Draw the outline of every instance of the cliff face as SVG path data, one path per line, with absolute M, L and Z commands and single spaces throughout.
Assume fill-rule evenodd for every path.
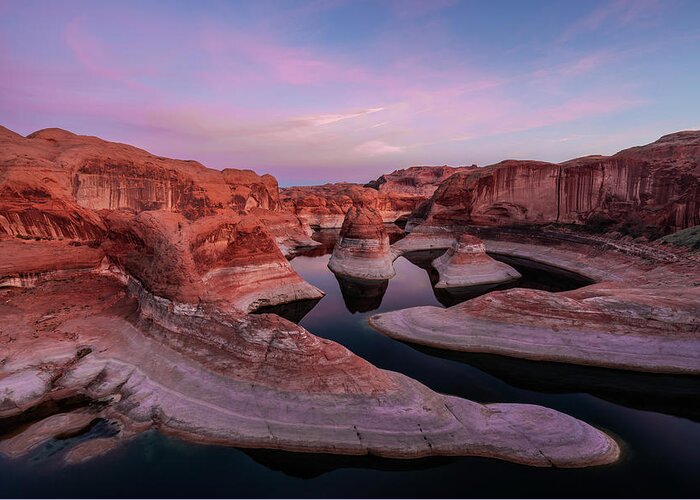
M 201 218 L 194 222 L 188 221 L 183 215 L 160 210 L 143 212 L 135 216 L 124 212 L 112 212 L 105 217 L 109 233 L 103 248 L 108 258 L 141 284 L 149 293 L 171 301 L 192 306 L 203 304 L 213 305 L 222 310 L 248 312 L 264 305 L 274 305 L 296 300 L 321 298 L 324 293 L 302 280 L 293 270 L 262 222 L 256 216 L 231 213 Z
M 320 291 L 303 281 L 292 269 L 280 249 L 291 252 L 300 246 L 316 245 L 309 238 L 309 229 L 295 215 L 273 211 L 280 208 L 277 183 L 273 177 L 246 170 L 211 170 L 195 162 L 162 158 L 130 146 L 77 135 L 58 129 L 46 129 L 25 137 L 0 128 L 0 251 L 9 252 L 0 262 L 0 282 L 7 286 L 34 286 L 42 280 L 72 272 L 94 270 L 99 263 L 128 280 L 133 278 L 152 295 L 192 307 L 207 304 L 243 312 L 265 305 L 323 296 Z
M 580 158 L 557 164 L 542 162 L 508 160 L 473 172 L 459 173 L 449 178 L 437 189 L 426 210 L 428 220 L 437 224 L 456 222 L 481 225 L 506 225 L 522 223 L 564 223 L 583 224 L 603 220 L 612 223 L 633 222 L 658 228 L 664 233 L 700 224 L 700 132 L 682 132 L 663 137 L 654 143 L 622 151 L 610 157 L 593 156 Z
M 472 171 L 477 168 L 475 164 L 469 167 L 452 167 L 446 166 L 415 166 L 404 169 L 397 170 L 381 176 L 377 179 L 369 182 L 365 186 L 375 188 L 381 193 L 386 194 L 393 193 L 404 197 L 421 198 L 426 199 L 430 197 L 438 186 L 445 180 L 456 173 Z
M 352 206 L 368 206 L 377 209 L 377 190 L 350 183 L 337 183 L 318 186 L 306 186 L 282 188 L 280 192 L 281 205 L 287 210 L 297 215 L 309 225 L 324 228 L 335 228 L 341 226 L 346 213 Z
M 402 216 L 406 216 L 429 198 L 443 180 L 458 172 L 469 172 L 477 167 L 418 166 L 394 171 L 364 185 L 349 183 L 342 183 L 285 188 L 281 190 L 281 202 L 285 209 L 299 216 L 311 225 L 327 228 L 341 227 L 346 212 L 352 207 L 369 207 L 378 210 L 384 222 L 393 222 Z
M 0 134 L 0 234 L 50 238 L 65 238 L 89 240 L 99 237 L 103 228 L 93 211 L 128 209 L 136 212 L 158 209 L 182 213 L 188 220 L 214 214 L 223 209 L 249 209 L 257 207 L 274 210 L 280 209 L 277 184 L 272 175 L 259 176 L 252 171 L 228 169 L 223 171 L 209 169 L 196 162 L 162 158 L 131 146 L 105 141 L 95 137 L 79 136 L 60 129 L 47 129 L 33 133 L 25 138 L 4 128 Z

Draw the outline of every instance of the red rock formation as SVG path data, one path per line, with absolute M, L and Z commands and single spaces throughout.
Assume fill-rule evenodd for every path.
M 579 238 L 554 240 L 550 233 L 538 235 L 531 231 L 527 239 L 501 234 L 497 240 L 485 240 L 487 251 L 514 259 L 578 274 L 601 282 L 572 291 L 557 293 L 537 290 L 517 289 L 490 293 L 446 309 L 431 307 L 418 307 L 384 313 L 370 318 L 371 325 L 393 338 L 447 350 L 490 353 L 520 358 L 659 373 L 700 374 L 698 355 L 700 351 L 699 319 L 697 313 L 700 294 L 697 284 L 700 277 L 695 256 L 682 253 L 668 254 L 658 247 L 651 247 L 645 252 L 622 253 L 595 240 L 586 243 Z
M 376 280 L 385 280 L 394 276 L 395 272 L 392 265 L 393 259 L 388 236 L 384 227 L 382 218 L 378 211 L 369 207 L 352 207 L 347 212 L 341 229 L 340 235 L 328 264 L 329 268 L 338 275 L 354 278 Z
M 417 198 L 424 200 L 430 198 L 436 189 L 442 182 L 456 173 L 462 173 L 471 171 L 477 169 L 476 164 L 469 167 L 452 167 L 446 166 L 415 166 L 404 169 L 396 170 L 388 174 L 384 174 L 377 179 L 366 184 L 366 186 L 376 189 L 381 193 L 387 195 L 391 193 L 400 197 Z
M 278 246 L 285 256 L 291 256 L 301 249 L 307 249 L 313 247 L 317 247 L 322 244 L 310 238 L 313 232 L 309 225 L 297 216 L 287 212 L 277 212 L 259 208 L 254 208 L 249 211 L 258 218 L 265 225 L 269 232 L 273 235 Z
M 320 186 L 306 186 L 285 188 L 281 190 L 281 202 L 286 209 L 298 215 L 310 225 L 325 228 L 340 227 L 349 208 L 353 206 L 367 206 L 377 209 L 380 213 L 384 222 L 394 222 L 400 217 L 410 213 L 430 197 L 441 182 L 455 173 L 468 171 L 477 167 L 436 167 L 419 166 L 395 171 L 385 175 L 363 186 L 350 183 L 327 184 Z
M 255 216 L 232 213 L 200 218 L 193 222 L 186 220 L 183 215 L 160 210 L 143 212 L 135 216 L 126 212 L 112 212 L 104 216 L 109 230 L 108 239 L 103 246 L 106 255 L 152 294 L 190 308 L 195 308 L 205 304 L 212 305 L 222 310 L 236 310 L 243 313 L 261 307 L 305 299 L 319 299 L 324 293 L 305 282 L 293 270 L 266 228 Z
M 0 418 L 19 418 L 67 397 L 101 402 L 80 410 L 120 422 L 122 440 L 151 428 L 194 440 L 239 446 L 333 453 L 410 457 L 434 455 L 474 455 L 495 457 L 538 466 L 583 466 L 614 462 L 620 454 L 613 439 L 582 422 L 552 410 L 530 405 L 485 405 L 438 394 L 400 374 L 379 370 L 338 344 L 315 336 L 276 315 L 246 315 L 254 307 L 321 295 L 292 270 L 261 219 L 242 210 L 276 208 L 276 185 L 271 178 L 240 171 L 215 172 L 195 163 L 163 159 L 131 147 L 53 129 L 23 137 L 0 129 L 2 173 L 0 180 L 0 281 L 4 285 L 0 305 Z M 82 414 L 45 421 L 13 442 L 12 454 L 52 435 L 49 429 L 73 429 L 87 419 Z M 388 255 L 388 242 L 379 213 L 372 211 L 367 223 L 347 224 L 345 235 L 363 242 L 374 240 Z M 113 440 L 73 449 L 69 460 L 79 460 L 112 448 Z M 280 235 L 291 222 L 257 211 Z
M 435 288 L 454 288 L 496 284 L 504 283 L 518 279 L 522 276 L 509 265 L 495 260 L 486 254 L 485 244 L 478 238 L 465 233 L 457 235 L 457 240 L 447 252 L 433 261 L 432 265 L 439 272 L 439 281 L 435 284 Z
M 156 156 L 135 147 L 106 141 L 94 137 L 80 136 L 58 129 L 44 129 L 25 138 L 2 127 L 0 135 L 0 234 L 86 240 L 98 239 L 104 228 L 93 211 L 125 209 L 136 211 L 160 209 L 178 212 L 190 219 L 214 214 L 223 209 L 279 208 L 278 190 L 276 180 L 270 175 L 259 176 L 252 171 L 228 169 L 221 171 L 209 169 L 194 161 L 174 160 Z
M 377 209 L 377 190 L 350 183 L 338 183 L 318 186 L 307 186 L 284 188 L 280 190 L 281 203 L 285 209 L 297 215 L 309 225 L 324 228 L 333 228 L 340 227 L 348 210 L 354 206 L 368 206 Z
M 612 224 L 637 224 L 649 226 L 665 233 L 700 224 L 700 132 L 689 131 L 665 136 L 651 144 L 622 151 L 610 157 L 593 156 L 580 158 L 557 164 L 541 162 L 508 160 L 473 172 L 459 173 L 446 180 L 435 193 L 426 211 L 429 225 L 451 224 L 498 225 L 564 223 L 580 224 L 606 222 Z
M 3 362 L 0 366 L 0 418 L 16 418 L 56 401 L 71 395 L 87 404 L 69 416 L 52 417 L 15 436 L 0 452 L 17 456 L 63 431 L 78 427 L 88 419 L 85 414 L 117 422 L 118 436 L 74 449 L 67 455 L 68 461 L 83 461 L 149 429 L 201 442 L 244 447 L 409 458 L 437 455 L 469 455 L 493 457 L 530 465 L 575 467 L 611 463 L 619 458 L 619 446 L 607 435 L 580 421 L 550 409 L 532 405 L 482 404 L 439 394 L 400 374 L 376 368 L 338 344 L 315 337 L 302 328 L 273 315 L 237 316 L 212 312 L 208 315 L 173 313 L 169 304 L 142 295 L 137 304 L 118 281 L 102 276 L 89 275 L 76 279 L 41 284 L 34 292 L 15 290 L 5 294 L 0 309 L 6 321 L 0 323 L 0 341 Z

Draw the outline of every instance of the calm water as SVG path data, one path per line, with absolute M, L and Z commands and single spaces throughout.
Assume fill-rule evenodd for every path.
M 335 340 L 381 368 L 403 372 L 437 391 L 484 402 L 528 402 L 556 408 L 616 435 L 626 449 L 623 462 L 612 466 L 584 469 L 539 469 L 483 458 L 435 459 L 408 461 L 298 454 L 195 445 L 149 432 L 102 458 L 77 466 L 62 466 L 59 457 L 69 443 L 53 441 L 23 461 L 0 461 L 0 495 L 7 497 L 36 496 L 103 497 L 504 497 L 542 496 L 561 497 L 700 497 L 700 383 L 689 377 L 658 376 L 522 361 L 489 355 L 455 355 L 411 346 L 386 338 L 368 327 L 365 320 L 373 313 L 413 306 L 451 304 L 470 294 L 435 296 L 427 266 L 433 255 L 417 254 L 395 261 L 397 277 L 379 286 L 338 280 L 326 267 L 329 256 L 321 249 L 292 260 L 293 266 L 305 279 L 328 293 L 319 302 L 296 304 L 278 310 L 314 333 Z M 524 277 L 517 285 L 558 291 L 582 285 L 577 280 L 531 269 L 519 268 Z M 92 431 L 100 435 L 110 431 L 99 422 Z M 324 234 L 329 247 L 333 236 Z

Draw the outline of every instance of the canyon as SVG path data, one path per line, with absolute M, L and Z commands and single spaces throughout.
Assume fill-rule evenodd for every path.
M 588 278 L 594 284 L 566 292 L 519 289 L 492 292 L 445 309 L 425 306 L 382 313 L 370 318 L 370 326 L 395 339 L 449 351 L 472 352 L 657 373 L 700 375 L 699 271 L 696 251 L 651 239 L 700 224 L 700 132 L 681 132 L 609 157 L 586 157 L 558 164 L 511 160 L 487 167 L 414 167 L 389 173 L 365 185 L 347 183 L 279 189 L 274 177 L 236 169 L 212 170 L 196 162 L 163 158 L 134 147 L 50 128 L 23 137 L 3 127 L 0 131 L 0 322 L 0 420 L 19 429 L 9 441 L 0 439 L 0 453 L 18 457 L 58 434 L 75 432 L 96 419 L 112 422 L 119 432 L 112 436 L 82 443 L 66 453 L 72 464 L 98 456 L 150 429 L 195 442 L 243 447 L 410 459 L 431 456 L 484 456 L 541 467 L 583 467 L 612 463 L 620 459 L 620 446 L 610 435 L 578 419 L 547 407 L 518 403 L 481 403 L 437 392 L 401 373 L 380 369 L 339 344 L 272 313 L 252 314 L 261 308 L 322 299 L 325 291 L 305 281 L 289 263 L 299 252 L 324 246 L 311 228 L 342 228 L 328 267 L 343 277 L 388 281 L 394 276 L 393 260 L 416 251 L 446 250 L 432 265 L 446 288 L 516 280 L 519 272 L 492 256 L 554 268 Z M 387 222 L 407 221 L 408 236 L 391 244 Z
M 417 166 L 394 171 L 364 185 L 349 183 L 326 184 L 319 186 L 305 186 L 282 188 L 280 194 L 280 200 L 285 209 L 297 215 L 310 225 L 320 228 L 341 228 L 346 213 L 352 206 L 366 206 L 378 210 L 384 222 L 394 222 L 407 216 L 430 198 L 441 182 L 456 173 L 473 171 L 478 167 L 474 165 L 469 167 L 455 167 L 443 166 L 439 167 Z
M 508 160 L 473 171 L 457 173 L 446 180 L 415 216 L 431 225 L 471 224 L 485 226 L 503 226 L 523 224 L 564 224 L 593 225 L 608 229 L 633 226 L 640 234 L 651 233 L 658 236 L 700 224 L 700 134 L 694 130 L 664 136 L 654 143 L 621 151 L 611 156 L 588 156 L 556 164 L 543 162 Z

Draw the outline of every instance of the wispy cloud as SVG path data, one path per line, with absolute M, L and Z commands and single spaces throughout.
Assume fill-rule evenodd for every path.
M 0 115 L 25 132 L 53 124 L 136 144 L 164 155 L 194 157 L 217 167 L 239 165 L 278 169 L 317 170 L 320 179 L 330 178 L 329 169 L 353 166 L 347 171 L 360 177 L 360 167 L 381 169 L 404 166 L 404 162 L 432 163 L 473 162 L 469 155 L 498 159 L 502 151 L 526 151 L 529 143 L 540 145 L 542 158 L 555 145 L 600 141 L 613 123 L 632 122 L 636 111 L 658 116 L 700 113 L 688 91 L 700 78 L 692 65 L 677 62 L 699 42 L 697 27 L 683 20 L 679 29 L 662 31 L 664 15 L 676 5 L 645 0 L 615 0 L 599 4 L 570 24 L 555 19 L 564 31 L 531 33 L 540 15 L 525 13 L 515 26 L 504 19 L 495 24 L 488 5 L 474 6 L 448 0 L 441 2 L 396 1 L 379 4 L 324 0 L 288 5 L 275 2 L 212 3 L 201 7 L 193 2 L 155 9 L 145 6 L 136 16 L 130 4 L 79 4 L 66 0 L 59 8 L 47 2 L 42 10 L 18 2 L 5 7 L 0 22 Z M 596 138 L 576 128 L 595 123 Z M 674 77 L 667 76 L 657 68 L 667 63 Z M 655 21 L 656 33 L 638 29 Z M 525 47 L 515 55 L 505 50 L 511 46 Z M 562 137 L 582 137 L 561 142 Z M 460 19 L 469 20 L 469 31 Z
M 587 15 L 579 19 L 570 25 L 562 34 L 559 41 L 563 43 L 568 42 L 580 36 L 594 32 L 608 25 L 625 25 L 642 21 L 647 22 L 652 18 L 657 9 L 661 8 L 661 3 L 657 0 L 613 0 L 594 9 Z
M 379 112 L 385 109 L 383 106 L 355 112 L 336 114 L 326 114 L 301 118 L 300 121 L 309 123 L 315 126 L 319 126 L 326 125 L 349 119 L 355 118 L 372 114 Z
M 354 151 L 362 155 L 371 156 L 383 155 L 397 153 L 404 151 L 402 147 L 389 144 L 381 140 L 372 140 L 361 143 L 355 146 Z

